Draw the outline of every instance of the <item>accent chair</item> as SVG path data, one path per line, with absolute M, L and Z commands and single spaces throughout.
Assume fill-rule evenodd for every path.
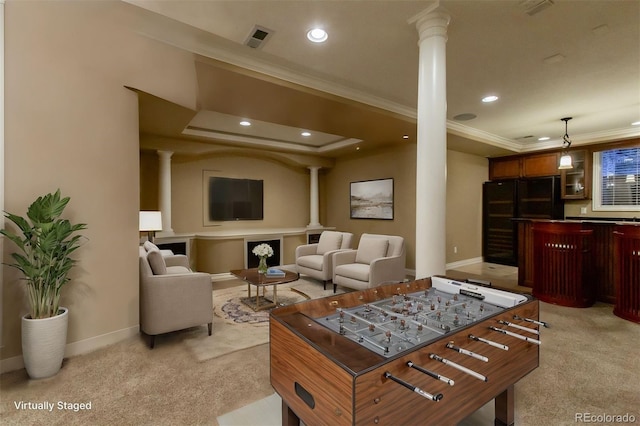
M 351 249 L 351 243 L 353 234 L 345 232 L 331 231 L 323 231 L 320 236 L 319 242 L 317 243 L 298 246 L 295 251 L 295 256 L 296 268 L 298 273 L 307 275 L 315 279 L 322 281 L 324 290 L 326 290 L 326 285 L 332 278 L 333 274 L 332 255 L 342 250 Z
M 190 269 L 187 256 L 181 255 L 175 255 L 152 248 L 148 252 L 142 245 L 139 249 L 140 289 L 140 331 L 150 337 L 149 346 L 153 350 L 156 335 L 184 329 L 204 324 L 208 324 L 208 335 L 212 335 L 213 313 L 212 288 L 210 274 L 194 272 Z
M 404 237 L 365 233 L 361 236 L 357 250 L 337 252 L 333 255 L 333 284 L 335 293 L 337 285 L 357 290 L 362 290 L 378 286 L 384 283 L 404 281 L 406 275 L 405 268 L 406 257 L 404 241 Z

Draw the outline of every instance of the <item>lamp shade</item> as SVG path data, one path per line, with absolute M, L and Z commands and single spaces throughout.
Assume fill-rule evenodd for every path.
M 160 211 L 139 211 L 139 231 L 158 231 L 162 230 L 162 219 Z
M 560 159 L 560 163 L 558 169 L 561 170 L 567 169 L 571 169 L 573 168 L 571 155 L 567 154 L 563 154 Z

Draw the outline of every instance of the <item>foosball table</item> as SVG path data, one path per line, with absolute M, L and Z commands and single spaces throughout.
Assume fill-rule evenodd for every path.
M 332 296 L 274 309 L 270 316 L 270 365 L 271 383 L 283 400 L 283 425 L 298 425 L 301 419 L 306 425 L 454 425 L 493 399 L 496 407 L 496 424 L 514 424 L 514 384 L 537 367 L 539 362 L 540 326 L 538 301 L 529 295 L 514 293 L 472 283 L 457 281 L 442 277 L 432 277 L 411 282 L 390 284 L 366 290 Z

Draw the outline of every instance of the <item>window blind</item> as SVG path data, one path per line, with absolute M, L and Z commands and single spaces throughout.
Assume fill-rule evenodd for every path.
M 640 200 L 639 182 L 640 176 L 640 148 L 626 148 L 604 151 L 601 154 L 601 174 L 600 178 L 601 190 L 601 205 L 606 206 L 640 206 Z

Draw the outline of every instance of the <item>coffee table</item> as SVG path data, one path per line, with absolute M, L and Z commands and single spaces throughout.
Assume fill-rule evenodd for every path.
M 268 277 L 264 274 L 259 274 L 257 268 L 232 270 L 231 269 L 230 273 L 247 283 L 248 298 L 241 298 L 241 301 L 256 311 L 267 309 L 277 306 L 277 286 L 281 284 L 288 283 L 299 279 L 299 274 L 285 270 L 285 277 Z M 273 286 L 273 300 L 270 300 L 265 297 L 265 288 L 268 286 Z M 251 286 L 256 286 L 256 293 L 255 297 L 252 296 Z M 262 295 L 260 295 L 260 288 L 262 288 Z

